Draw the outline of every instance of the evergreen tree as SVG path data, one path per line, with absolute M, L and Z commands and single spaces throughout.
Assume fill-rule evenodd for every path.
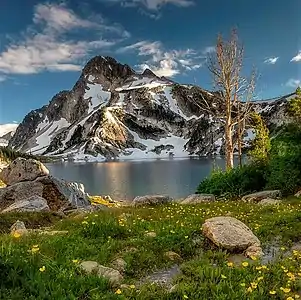
M 296 121 L 301 122 L 301 89 L 299 86 L 296 90 L 296 97 L 290 100 L 288 108 L 288 110 L 290 114 Z
M 250 151 L 249 150 L 249 155 L 253 161 L 262 161 L 267 159 L 271 147 L 269 135 L 269 131 L 262 118 L 259 114 L 255 112 L 251 114 L 250 118 L 253 125 L 253 129 L 255 130 L 255 137 L 253 141 L 252 142 L 252 147 Z

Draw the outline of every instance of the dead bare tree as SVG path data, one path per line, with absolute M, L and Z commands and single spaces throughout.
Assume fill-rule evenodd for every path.
M 253 79 L 249 81 L 241 75 L 242 71 L 244 50 L 242 45 L 239 42 L 236 29 L 232 29 L 230 40 L 225 42 L 221 35 L 218 36 L 216 47 L 216 51 L 208 55 L 207 64 L 209 70 L 213 76 L 214 86 L 220 92 L 215 94 L 216 100 L 222 103 L 225 109 L 221 118 L 224 119 L 225 143 L 226 169 L 230 169 L 233 168 L 233 163 L 234 143 L 233 139 L 235 126 L 239 129 L 239 147 L 241 152 L 241 142 L 244 131 L 246 119 L 250 109 L 251 104 L 244 103 L 244 100 L 251 95 L 255 85 Z

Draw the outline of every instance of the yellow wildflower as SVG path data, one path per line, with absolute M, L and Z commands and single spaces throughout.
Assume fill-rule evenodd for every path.
M 296 294 L 294 296 L 295 299 L 299 299 L 300 297 L 300 295 Z
M 44 272 L 46 270 L 45 266 L 43 266 L 40 268 L 39 269 L 40 272 Z
M 21 236 L 21 234 L 17 232 L 14 232 L 13 235 L 14 238 L 20 238 Z
M 270 292 L 269 290 L 269 294 L 274 295 L 276 294 L 276 291 L 275 290 L 271 290 Z
M 261 276 L 256 279 L 259 281 L 260 281 L 264 279 L 264 278 L 265 277 Z
M 233 262 L 228 262 L 227 265 L 229 267 L 233 267 L 234 263 L 233 265 Z
M 247 290 L 247 292 L 251 293 L 253 291 L 252 288 L 253 287 L 249 287 Z
M 35 253 L 39 251 L 40 250 L 39 247 L 33 247 L 31 250 L 32 253 Z
M 255 261 L 257 260 L 257 257 L 255 256 L 250 256 L 251 259 Z
M 71 261 L 74 263 L 78 263 L 78 261 L 79 260 L 75 259 Z
M 292 290 L 289 288 L 285 288 L 281 287 L 280 290 L 281 290 L 285 293 L 288 293 Z
M 246 261 L 244 262 L 242 262 L 242 266 L 245 267 L 246 267 L 250 264 Z
M 294 300 L 294 298 L 293 297 L 289 297 L 285 300 Z
M 254 290 L 255 289 L 257 288 L 257 283 L 253 282 L 252 281 L 251 286 Z
M 130 285 L 131 290 L 132 289 L 135 289 L 135 285 Z
M 119 289 L 118 288 L 115 292 L 115 294 L 119 294 L 118 295 L 122 293 L 123 292 Z

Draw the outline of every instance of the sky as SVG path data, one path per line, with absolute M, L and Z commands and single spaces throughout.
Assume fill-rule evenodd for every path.
M 82 69 L 89 59 L 97 55 L 106 55 L 111 56 L 139 71 L 149 68 L 159 76 L 165 76 L 180 83 L 192 83 L 209 90 L 213 89 L 212 79 L 206 65 L 207 54 L 213 50 L 219 33 L 228 39 L 231 28 L 236 27 L 245 50 L 244 72 L 247 76 L 255 66 L 259 77 L 257 83 L 256 95 L 257 99 L 267 99 L 290 93 L 301 83 L 301 20 L 300 16 L 301 6 L 300 0 L 278 0 L 272 1 L 252 0 L 90 0 L 42 1 L 38 0 L 0 0 L 0 124 L 20 122 L 28 112 L 49 103 L 52 97 L 60 91 L 71 89 L 79 77 Z

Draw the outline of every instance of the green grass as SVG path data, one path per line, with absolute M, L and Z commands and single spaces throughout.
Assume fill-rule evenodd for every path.
M 0 218 L 0 231 L 5 232 L 17 219 L 26 221 L 27 228 L 36 227 L 39 222 L 45 227 L 55 223 L 54 230 L 69 230 L 68 236 L 55 236 L 31 235 L 18 238 L 2 233 L 0 243 L 0 299 L 94 299 L 212 299 L 217 300 L 240 299 L 294 299 L 301 291 L 301 253 L 296 253 L 289 258 L 281 254 L 279 259 L 263 268 L 259 261 L 250 261 L 246 268 L 241 265 L 234 267 L 227 265 L 229 253 L 212 247 L 202 235 L 201 226 L 206 218 L 228 214 L 239 219 L 248 225 L 258 237 L 265 248 L 277 237 L 287 249 L 295 242 L 301 241 L 301 202 L 296 199 L 290 199 L 277 207 L 263 207 L 239 202 L 218 202 L 191 206 L 187 205 L 172 204 L 150 208 L 112 208 L 110 212 L 93 213 L 81 218 L 71 218 L 60 220 L 55 216 L 47 214 L 42 215 L 8 214 Z M 83 275 L 78 268 L 78 262 L 85 260 L 94 260 L 108 267 L 114 259 L 119 257 L 124 259 L 127 264 L 123 283 L 135 285 L 133 289 L 120 289 L 121 294 L 116 294 L 117 287 L 111 287 L 107 280 L 91 275 Z M 145 276 L 157 270 L 171 266 L 175 263 L 163 255 L 167 251 L 175 251 L 185 260 L 181 266 L 182 274 L 175 279 L 176 288 L 171 292 L 159 286 L 147 284 L 139 286 L 138 281 Z M 144 234 L 150 231 L 155 231 L 157 235 L 154 239 Z M 34 254 L 30 251 L 34 245 L 38 245 L 39 251 Z M 45 266 L 45 272 L 40 271 L 41 266 Z M 275 291 L 276 295 L 270 295 L 269 291 Z

